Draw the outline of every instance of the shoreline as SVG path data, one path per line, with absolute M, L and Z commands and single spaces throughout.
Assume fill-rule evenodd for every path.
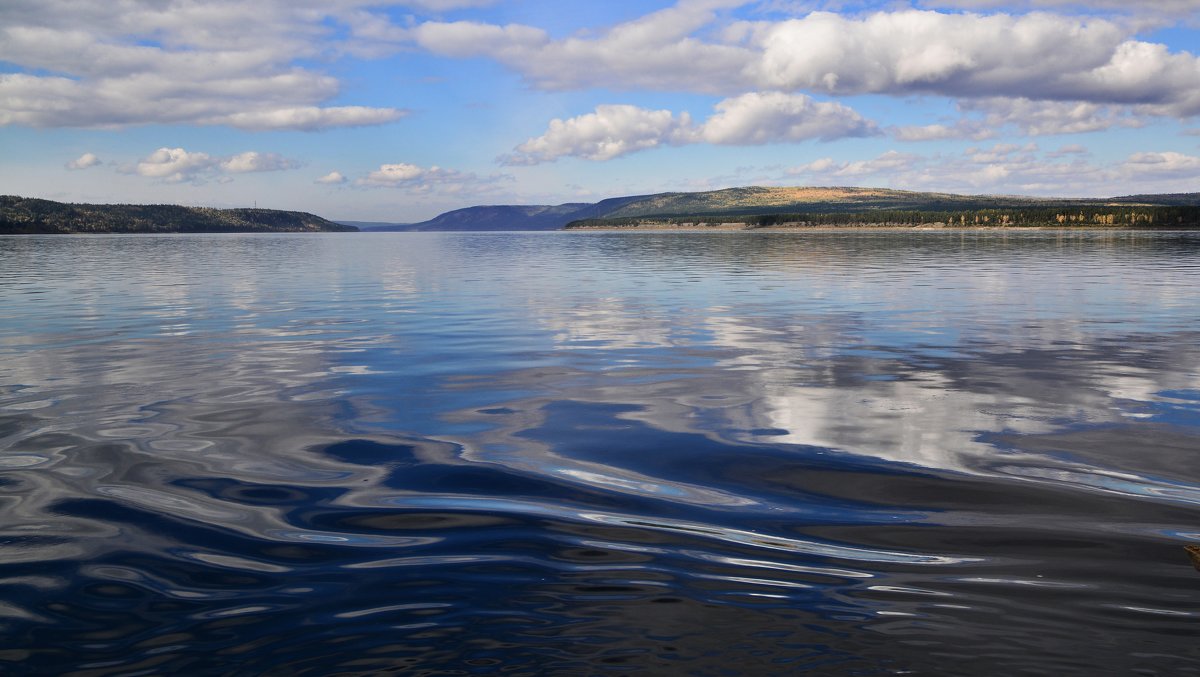
M 954 226 L 934 224 L 926 225 L 883 225 L 811 226 L 787 225 L 754 227 L 736 223 L 707 226 L 679 225 L 664 224 L 641 226 L 582 226 L 558 229 L 562 232 L 671 232 L 694 233 L 717 232 L 772 232 L 829 233 L 852 232 L 943 232 L 947 233 L 988 232 L 1102 232 L 1112 233 L 1165 232 L 1179 232 L 1200 231 L 1200 227 L 1150 228 L 1134 228 L 1119 226 L 1101 226 L 1097 225 L 1077 226 Z

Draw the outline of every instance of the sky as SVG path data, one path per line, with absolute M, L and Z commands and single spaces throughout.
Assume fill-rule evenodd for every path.
M 72 202 L 252 206 L 308 211 L 331 219 L 412 222 L 470 205 L 588 202 L 614 196 L 759 185 L 876 187 L 960 193 L 1088 197 L 1200 191 L 1200 32 L 1200 0 L 1089 0 L 920 0 L 885 2 L 822 0 L 255 0 L 3 0 L 0 4 L 0 193 Z

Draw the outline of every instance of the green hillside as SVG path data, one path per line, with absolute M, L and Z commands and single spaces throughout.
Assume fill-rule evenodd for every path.
M 1102 202 L 998 196 L 969 196 L 941 193 L 916 192 L 886 189 L 841 187 L 741 187 L 712 191 L 689 193 L 668 193 L 649 196 L 603 214 L 600 218 L 620 218 L 646 216 L 705 215 L 740 215 L 813 212 L 828 213 L 885 210 L 909 210 L 930 211 L 1064 205 Z
M 1100 199 L 1037 198 L 1014 196 L 976 196 L 850 187 L 743 187 L 694 193 L 669 193 L 647 196 L 566 224 L 565 228 L 707 227 L 738 228 L 823 227 L 882 226 L 887 227 L 949 226 L 964 227 L 1053 227 L 1200 228 L 1200 194 L 1140 195 Z
M 170 205 L 128 205 L 72 204 L 13 196 L 0 196 L 0 234 L 131 233 L 342 232 L 358 231 L 355 227 L 335 223 L 309 213 L 263 209 L 219 209 Z

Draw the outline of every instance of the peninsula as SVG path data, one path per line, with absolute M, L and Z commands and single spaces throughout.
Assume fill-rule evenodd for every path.
M 139 233 L 243 233 L 266 232 L 351 232 L 359 230 L 352 226 L 336 223 L 308 213 L 254 208 L 220 209 L 171 205 L 93 204 L 71 204 L 39 199 L 0 195 L 0 234 Z
M 1017 228 L 1027 227 L 1076 228 L 1200 228 L 1200 194 L 1143 195 L 1101 199 L 1038 198 L 1015 196 L 972 196 L 863 188 L 827 187 L 747 187 L 694 193 L 671 193 L 653 196 L 629 203 L 603 216 L 578 219 L 564 225 L 565 229 L 661 229 L 724 230 L 832 228 Z
M 1200 193 L 1141 195 L 1094 199 L 956 194 L 853 187 L 797 187 L 751 186 L 710 191 L 665 193 L 616 197 L 593 203 L 569 203 L 557 205 L 483 205 L 456 209 L 419 223 L 393 224 L 361 224 L 366 231 L 471 231 L 589 229 L 672 229 L 711 230 L 878 227 L 933 227 L 1004 228 L 1020 227 L 1087 228 L 1200 228 Z

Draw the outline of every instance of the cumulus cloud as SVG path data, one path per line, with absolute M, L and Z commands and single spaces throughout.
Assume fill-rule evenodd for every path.
M 162 147 L 122 171 L 171 183 L 190 181 L 198 182 L 213 175 L 227 180 L 225 175 L 252 172 L 277 171 L 295 168 L 299 164 L 277 154 L 250 151 L 226 157 L 215 157 L 203 152 L 191 152 L 179 147 L 173 148 Z
M 218 162 L 206 153 L 200 152 L 189 152 L 181 148 L 163 148 L 158 149 L 138 162 L 134 169 L 135 173 L 145 177 L 162 179 L 169 182 L 180 182 L 194 178 L 198 174 L 213 168 Z
M 355 184 L 362 187 L 399 189 L 410 194 L 433 194 L 452 195 L 468 192 L 475 194 L 491 192 L 502 181 L 510 177 L 503 175 L 480 177 L 475 174 L 436 166 L 424 167 L 409 163 L 382 164 L 378 169 L 356 180 Z
M 393 186 L 412 181 L 429 172 L 436 172 L 440 170 L 437 166 L 427 169 L 408 163 L 382 164 L 379 169 L 369 174 L 361 183 L 368 185 L 382 185 Z
M 409 33 L 418 45 L 434 53 L 454 57 L 489 57 L 520 73 L 530 84 L 543 89 L 640 88 L 732 94 L 758 90 L 823 92 L 836 95 L 876 93 L 893 95 L 932 94 L 960 98 L 1014 97 L 1032 100 L 1138 105 L 1150 114 L 1184 117 L 1200 114 L 1200 59 L 1188 52 L 1171 52 L 1165 45 L 1136 40 L 1130 23 L 1036 12 L 1022 15 L 955 13 L 911 9 L 850 16 L 820 11 L 788 20 L 729 23 L 723 30 L 710 31 L 721 8 L 742 2 L 686 2 L 594 34 L 555 39 L 536 27 L 462 22 L 424 22 Z
M 665 145 L 677 145 L 689 142 L 695 135 L 687 112 L 677 116 L 668 110 L 651 111 L 630 105 L 600 105 L 594 112 L 565 120 L 553 119 L 546 132 L 517 146 L 514 152 L 501 158 L 502 163 L 512 165 L 525 165 L 551 161 L 567 155 L 592 160 L 608 160 L 633 152 Z
M 350 18 L 391 2 L 370 0 L 340 0 L 334 4 L 315 0 L 268 0 L 247 4 L 236 0 L 86 3 L 69 0 L 10 0 L 0 4 L 0 59 L 23 70 L 0 75 L 0 125 L 25 125 L 39 127 L 114 127 L 144 124 L 225 124 L 248 129 L 310 129 L 391 122 L 405 114 L 400 108 L 326 107 L 320 105 L 340 93 L 338 79 L 297 63 L 301 60 L 336 56 L 354 36 Z M 425 1 L 418 3 L 433 10 L 478 3 Z M 351 36 L 341 36 L 333 27 L 345 26 Z
M 338 185 L 346 183 L 346 177 L 337 171 L 333 171 L 314 180 L 314 183 L 326 185 Z
M 69 170 L 81 170 L 102 164 L 100 160 L 95 154 L 89 152 L 83 154 L 77 159 L 67 162 L 64 166 Z
M 879 133 L 877 126 L 847 106 L 833 102 L 818 102 L 807 96 L 773 92 L 751 93 L 721 101 L 715 107 L 717 112 L 705 122 L 700 136 L 709 143 L 735 145 L 749 145 L 817 139 L 828 141 L 840 138 L 870 136 Z
M 296 163 L 275 153 L 261 153 L 253 151 L 249 151 L 232 156 L 219 162 L 220 170 L 231 173 L 237 173 L 277 171 L 295 168 Z
M 502 164 L 527 165 L 553 161 L 562 157 L 576 157 L 597 161 L 608 160 L 635 152 L 659 147 L 703 143 L 727 145 L 756 145 L 867 136 L 880 133 L 876 125 L 842 104 L 816 101 L 805 95 L 767 92 L 748 94 L 723 100 L 716 104 L 714 113 L 702 124 L 696 126 L 687 112 L 676 114 L 668 110 L 649 110 L 630 105 L 600 105 L 594 112 L 567 119 L 552 119 L 546 132 L 517 146 L 513 153 L 500 157 Z

